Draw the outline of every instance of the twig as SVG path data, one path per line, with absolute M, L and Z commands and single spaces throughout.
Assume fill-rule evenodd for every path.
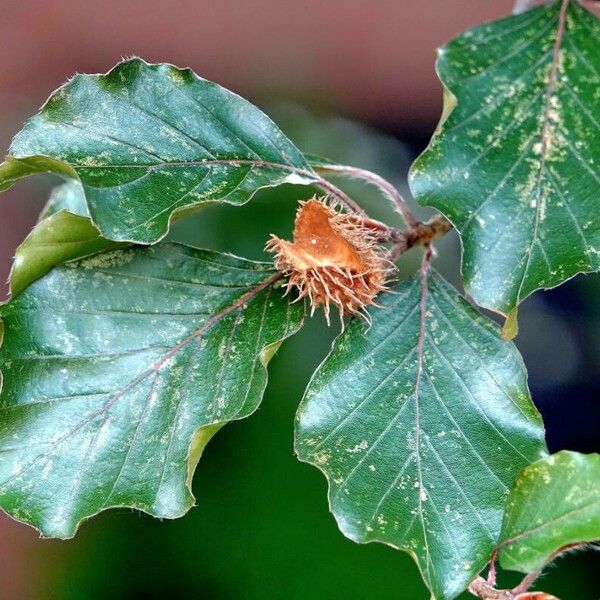
M 509 590 L 497 590 L 484 579 L 481 577 L 477 577 L 468 585 L 468 591 L 475 596 L 483 600 L 515 600 L 515 595 Z
M 346 176 L 362 180 L 378 188 L 386 197 L 392 201 L 394 207 L 402 217 L 409 228 L 405 231 L 401 231 L 374 220 L 368 219 L 369 226 L 380 233 L 380 241 L 385 242 L 393 242 L 394 246 L 390 252 L 390 259 L 395 260 L 404 252 L 417 245 L 421 245 L 427 247 L 426 254 L 431 252 L 429 245 L 435 240 L 446 234 L 452 227 L 451 223 L 441 214 L 436 215 L 428 221 L 424 223 L 418 220 L 410 210 L 405 200 L 395 187 L 381 176 L 367 170 L 345 165 L 327 164 L 313 165 L 314 172 L 336 176 Z M 339 192 L 338 188 L 333 188 Z
M 376 235 L 377 241 L 380 243 L 400 243 L 405 237 L 407 232 L 391 227 L 386 224 L 368 217 L 361 217 L 361 224 L 368 229 L 372 230 Z
M 417 245 L 428 246 L 434 241 L 442 237 L 453 228 L 451 224 L 442 214 L 437 214 L 425 223 L 417 222 L 416 226 L 406 231 L 402 231 L 398 232 L 398 238 L 390 253 L 391 260 L 395 260 L 403 253 L 409 249 Z
M 320 178 L 314 179 L 313 183 L 322 190 L 337 200 L 349 210 L 354 213 L 365 216 L 366 212 L 347 195 L 343 191 L 324 179 Z
M 488 575 L 487 579 L 487 583 L 493 587 L 497 586 L 496 585 L 496 579 L 497 575 L 496 570 L 496 560 L 498 551 L 496 547 L 492 552 L 490 559 Z
M 540 576 L 542 569 L 539 569 L 526 575 L 517 586 L 512 589 L 496 589 L 496 572 L 495 563 L 498 551 L 501 546 L 507 545 L 506 541 L 495 548 L 490 558 L 488 578 L 486 580 L 479 576 L 469 584 L 468 591 L 482 600 L 518 600 L 531 597 L 534 597 L 546 600 L 558 600 L 552 595 L 541 592 L 532 592 L 528 594 L 530 588 Z M 562 547 L 553 553 L 548 559 L 546 565 L 566 551 L 582 545 L 583 544 L 573 543 Z
M 343 165 L 326 164 L 322 165 L 314 165 L 313 168 L 316 172 L 333 176 L 345 176 L 362 180 L 378 188 L 393 204 L 409 228 L 414 228 L 418 226 L 419 222 L 410 210 L 405 200 L 395 187 L 383 178 L 378 175 L 367 170 Z

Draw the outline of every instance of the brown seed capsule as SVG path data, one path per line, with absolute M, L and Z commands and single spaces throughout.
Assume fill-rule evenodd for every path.
M 558 598 L 552 595 L 541 592 L 525 592 L 514 597 L 515 600 L 559 600 Z
M 288 291 L 293 287 L 297 288 L 300 298 L 309 297 L 312 314 L 317 306 L 323 305 L 328 324 L 331 303 L 338 307 L 341 316 L 362 314 L 368 319 L 365 308 L 370 305 L 374 305 L 376 296 L 385 289 L 385 282 L 390 266 L 377 242 L 377 232 L 370 226 L 368 220 L 353 214 L 340 213 L 316 197 L 301 203 L 296 217 L 292 243 L 273 236 L 266 245 L 267 250 L 275 254 L 275 267 L 289 277 L 287 284 Z

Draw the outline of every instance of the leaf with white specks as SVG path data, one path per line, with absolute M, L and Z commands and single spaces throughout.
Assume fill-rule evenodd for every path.
M 424 290 L 420 275 L 413 276 L 380 299 L 384 308 L 371 310 L 373 326 L 369 329 L 355 320 L 337 340 L 331 352 L 312 379 L 297 415 L 296 449 L 300 459 L 319 467 L 329 479 L 329 504 L 343 533 L 356 542 L 382 542 L 407 551 L 414 557 L 435 599 L 455 598 L 486 564 L 499 534 L 507 489 L 520 469 L 545 454 L 541 420 L 530 400 L 523 363 L 514 345 L 501 341 L 497 327 L 474 310 L 437 273 L 430 271 Z
M 525 13 L 487 24 L 461 35 L 440 50 L 436 69 L 446 89 L 444 116 L 426 152 L 412 165 L 411 188 L 421 204 L 440 209 L 460 231 L 463 245 L 463 275 L 466 289 L 478 304 L 508 315 L 533 291 L 553 287 L 580 272 L 597 271 L 600 267 L 600 21 L 574 1 L 562 0 Z M 516 334 L 516 311 L 505 332 L 509 338 Z
M 129 241 L 146 244 L 155 243 L 166 235 L 173 214 L 209 201 L 243 204 L 262 188 L 289 182 L 306 184 L 319 180 L 299 151 L 264 113 L 237 95 L 184 69 L 165 64 L 148 64 L 138 58 L 121 63 L 105 75 L 77 75 L 52 95 L 38 114 L 29 120 L 13 141 L 6 162 L 0 165 L 0 189 L 7 188 L 20 178 L 33 173 L 48 171 L 79 180 L 82 184 L 90 214 L 104 237 L 118 241 Z
M 527 573 L 539 570 L 554 556 L 567 547 L 600 540 L 600 454 L 587 455 L 568 451 L 563 451 L 537 462 L 524 469 L 517 478 L 509 494 L 499 545 L 499 560 L 503 568 Z
M 149 248 L 120 249 L 56 267 L 0 309 L 4 332 L 0 361 L 4 386 L 0 398 L 0 507 L 14 517 L 38 528 L 44 536 L 70 538 L 83 520 L 109 507 L 124 506 L 136 508 L 159 517 L 174 518 L 182 515 L 194 504 L 190 480 L 203 448 L 215 432 L 227 422 L 249 416 L 259 405 L 266 383 L 266 364 L 281 341 L 300 328 L 304 309 L 284 298 L 271 265 L 165 242 Z

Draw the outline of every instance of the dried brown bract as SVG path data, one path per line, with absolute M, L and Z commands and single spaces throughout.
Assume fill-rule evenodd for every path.
M 275 267 L 289 277 L 287 284 L 288 290 L 295 287 L 299 292 L 299 299 L 308 297 L 311 304 L 311 315 L 319 305 L 323 305 L 328 324 L 331 304 L 337 306 L 341 316 L 362 314 L 368 320 L 367 306 L 374 305 L 376 296 L 385 289 L 386 279 L 392 267 L 378 243 L 378 232 L 369 224 L 369 220 L 357 215 L 338 212 L 335 208 L 316 198 L 301 203 L 296 217 L 292 243 L 272 235 L 265 249 L 275 254 Z

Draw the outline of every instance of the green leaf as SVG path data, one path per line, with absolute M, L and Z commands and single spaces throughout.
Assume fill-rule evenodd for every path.
M 299 458 L 320 468 L 329 480 L 329 504 L 343 533 L 356 542 L 382 542 L 409 552 L 416 560 L 425 581 L 437 599 L 455 598 L 487 563 L 499 534 L 507 489 L 519 470 L 545 453 L 541 420 L 529 397 L 524 366 L 515 346 L 500 339 L 496 326 L 476 312 L 434 271 L 423 285 L 417 274 L 380 299 L 384 308 L 371 310 L 373 324 L 370 330 L 356 320 L 338 338 L 330 354 L 313 377 L 298 412 L 296 446 Z
M 12 297 L 21 293 L 25 288 L 48 272 L 55 266 L 64 262 L 89 256 L 106 250 L 119 248 L 128 245 L 123 243 L 104 239 L 89 219 L 66 211 L 62 210 L 47 217 L 38 224 L 17 249 L 10 277 L 10 288 Z
M 466 289 L 477 303 L 506 315 L 535 290 L 556 286 L 578 273 L 598 270 L 600 266 L 600 96 L 600 22 L 574 1 L 563 0 L 513 17 L 497 21 L 464 33 L 439 51 L 437 70 L 446 90 L 444 115 L 429 147 L 412 167 L 411 188 L 421 204 L 438 208 L 460 230 L 463 246 L 463 273 Z M 510 329 L 516 333 L 516 312 Z
M 189 481 L 206 442 L 224 423 L 250 415 L 257 408 L 266 384 L 266 363 L 279 343 L 301 327 L 302 307 L 291 305 L 275 282 L 278 276 L 270 265 L 165 242 L 150 248 L 130 248 L 113 251 L 54 269 L 0 309 L 4 325 L 4 343 L 0 357 L 5 382 L 0 399 L 0 506 L 14 517 L 38 528 L 44 536 L 70 538 L 83 520 L 107 508 L 121 506 L 137 508 L 158 517 L 173 518 L 183 515 L 194 503 Z
M 127 244 L 104 239 L 90 220 L 82 188 L 79 182 L 72 180 L 54 188 L 47 203 L 40 216 L 37 224 L 21 245 L 17 248 L 9 282 L 12 297 L 18 295 L 29 285 L 44 275 L 55 266 L 64 262 L 90 256 L 103 251 L 125 247 Z
M 20 177 L 40 171 L 51 171 L 81 180 L 92 219 L 105 238 L 147 244 L 156 242 L 166 235 L 173 213 L 211 200 L 243 205 L 260 189 L 285 183 L 310 183 L 320 180 L 306 163 L 301 153 L 262 112 L 245 100 L 217 85 L 195 75 L 192 71 L 165 64 L 150 65 L 138 58 L 120 63 L 106 75 L 77 75 L 51 96 L 38 115 L 29 120 L 13 141 L 7 162 L 0 166 L 0 189 L 7 187 Z
M 524 469 L 515 481 L 508 498 L 499 546 L 499 558 L 502 568 L 528 573 L 538 571 L 564 547 L 600 540 L 600 454 L 585 455 L 568 451 L 563 451 L 537 462 Z
M 0 191 L 7 189 L 20 179 L 35 173 L 53 172 L 64 177 L 72 178 L 76 177 L 76 173 L 68 164 L 46 157 L 33 157 L 20 159 L 16 159 L 8 156 L 4 163 L 0 164 Z

